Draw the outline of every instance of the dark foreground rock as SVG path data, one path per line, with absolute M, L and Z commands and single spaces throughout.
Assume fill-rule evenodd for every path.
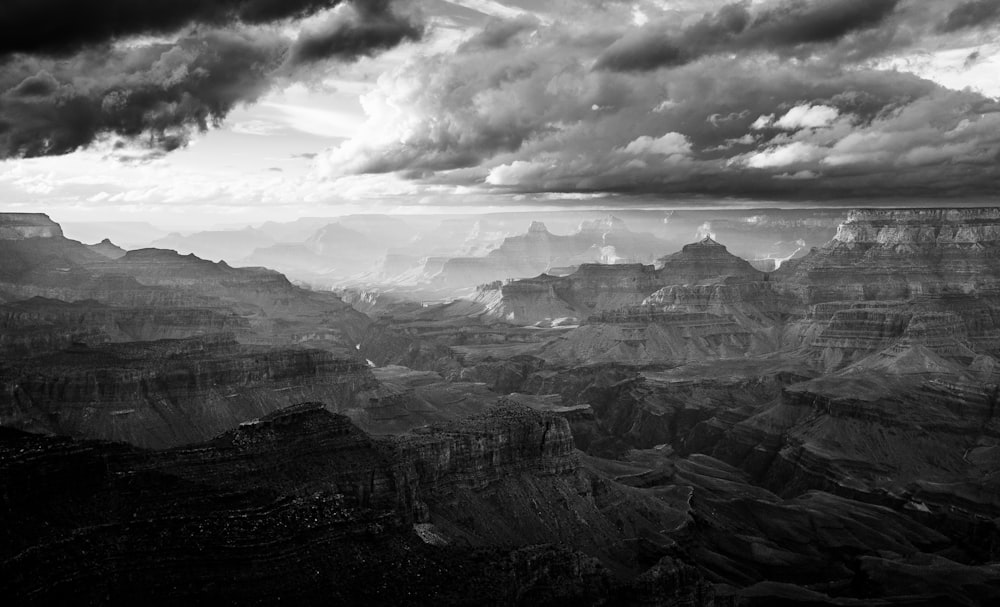
M 372 438 L 318 402 L 283 409 L 194 446 L 152 452 L 116 443 L 53 438 L 0 428 L 0 507 L 7 522 L 0 531 L 0 593 L 13 604 L 256 604 L 597 605 L 621 604 L 679 606 L 805 604 L 830 605 L 974 605 L 1000 600 L 1000 570 L 942 533 L 901 511 L 815 490 L 789 499 L 752 485 L 744 473 L 708 456 L 672 457 L 667 449 L 635 451 L 618 461 L 582 456 L 573 449 L 568 420 L 505 399 L 478 415 L 397 437 Z
M 592 524 L 621 542 L 623 513 L 611 512 L 579 467 L 565 420 L 507 402 L 477 417 L 398 439 L 375 440 L 314 402 L 283 410 L 191 448 L 151 452 L 119 444 L 40 436 L 0 429 L 0 503 L 6 522 L 0 543 L 0 589 L 11 604 L 276 604 L 576 604 L 598 604 L 613 596 L 628 596 L 651 605 L 707 605 L 711 590 L 694 568 L 658 557 L 638 583 L 621 574 L 627 564 L 614 565 L 616 553 L 592 542 L 581 550 L 572 541 Z M 644 525 L 652 529 L 678 514 L 665 509 Z M 495 508 L 496 519 L 468 521 L 472 511 Z M 532 506 L 550 511 L 552 521 L 530 520 Z M 552 488 L 573 487 L 559 497 Z M 559 519 L 568 522 L 558 529 L 549 527 Z M 574 511 L 590 518 L 573 522 Z M 621 502 L 620 491 L 607 494 Z

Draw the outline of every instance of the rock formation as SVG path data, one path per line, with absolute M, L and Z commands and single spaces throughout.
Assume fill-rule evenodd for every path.
M 0 214 L 0 225 L 10 225 L 8 232 L 18 237 L 0 239 L 0 299 L 14 301 L 37 296 L 69 302 L 92 300 L 115 307 L 208 308 L 245 317 L 252 327 L 253 342 L 283 344 L 307 342 L 345 349 L 353 347 L 369 321 L 330 293 L 313 292 L 293 285 L 282 274 L 263 268 L 234 268 L 223 262 L 216 263 L 162 249 L 139 249 L 113 259 L 83 244 L 63 237 L 57 225 L 40 215 Z
M 728 252 L 727 248 L 709 237 L 698 242 L 686 245 L 678 252 L 660 259 L 660 279 L 663 284 L 672 285 L 690 285 L 711 282 L 750 282 L 763 280 L 765 274 L 753 268 L 750 263 Z
M 692 567 L 653 557 L 657 564 L 635 584 L 604 564 L 631 551 L 600 543 L 608 533 L 624 547 L 640 529 L 621 524 L 628 515 L 607 506 L 630 493 L 612 482 L 599 497 L 581 475 L 565 421 L 512 405 L 501 405 L 470 421 L 406 438 L 374 441 L 319 404 L 303 404 L 272 414 L 197 446 L 153 454 L 112 444 L 41 437 L 0 429 L 0 483 L 4 510 L 26 524 L 6 528 L 0 558 L 0 588 L 9 599 L 21 604 L 59 601 L 124 603 L 143 597 L 144 602 L 286 600 L 300 605 L 341 601 L 467 603 L 469 597 L 496 604 L 596 601 L 625 594 L 652 601 L 665 588 L 682 604 L 703 605 L 712 592 Z M 647 527 L 676 526 L 671 509 L 651 498 L 642 502 L 661 513 L 633 511 L 633 525 L 647 517 Z M 469 513 L 492 506 L 499 516 L 483 526 L 470 525 Z M 554 527 L 531 523 L 525 512 L 550 514 Z M 80 570 L 73 554 L 87 553 L 88 567 Z M 43 472 L 51 482 L 43 486 L 30 480 Z M 196 558 L 200 567 L 186 566 Z
M 229 427 L 303 400 L 322 400 L 345 410 L 352 407 L 357 393 L 375 387 L 375 380 L 363 362 L 351 359 L 339 359 L 321 350 L 268 348 L 238 344 L 232 336 L 218 335 L 185 339 L 75 346 L 62 352 L 0 364 L 0 424 L 65 435 L 123 441 L 145 447 L 160 448 L 201 441 Z
M 533 220 L 525 234 L 506 238 L 499 246 L 484 257 L 470 257 L 449 259 L 434 280 L 438 284 L 450 286 L 470 286 L 498 280 L 535 276 L 553 267 L 594 263 L 651 262 L 665 244 L 651 234 L 631 232 L 622 220 L 612 215 L 603 219 L 582 222 L 575 234 L 559 235 L 550 233 L 543 223 Z
M 905 299 L 925 295 L 996 293 L 1000 277 L 1000 210 L 993 208 L 925 209 L 861 210 L 851 212 L 830 243 L 802 258 L 785 263 L 773 276 L 783 288 L 795 293 L 808 303 L 841 300 L 880 300 Z
M 11 358 L 61 351 L 75 344 L 95 344 L 113 342 L 172 339 L 219 333 L 229 333 L 245 337 L 250 334 L 250 324 L 247 319 L 232 312 L 204 307 L 162 307 L 150 306 L 122 307 L 105 305 L 92 300 L 69 302 L 38 297 L 0 305 L 0 355 Z
M 467 603 L 470 596 L 496 604 L 815 605 L 991 604 L 1000 601 L 1000 515 L 998 398 L 1000 394 L 1000 209 L 853 211 L 828 244 L 789 260 L 799 240 L 774 243 L 774 272 L 762 272 L 717 241 L 765 225 L 767 238 L 780 237 L 780 213 L 689 223 L 700 239 L 665 257 L 662 244 L 629 232 L 618 218 L 583 223 L 575 236 L 554 235 L 540 222 L 501 242 L 508 225 L 445 220 L 458 239 L 471 229 L 499 247 L 485 255 L 429 259 L 415 271 L 403 257 L 390 265 L 411 275 L 413 291 L 354 283 L 342 294 L 309 291 L 264 268 L 240 268 L 154 248 L 112 255 L 67 239 L 43 215 L 9 217 L 0 243 L 0 452 L 0 505 L 9 520 L 0 543 L 0 590 L 17 602 L 275 602 Z M 454 299 L 416 285 L 438 270 L 458 283 L 489 276 L 470 296 Z M 789 222 L 815 236 L 829 231 L 830 214 L 791 214 Z M 492 271 L 530 271 L 534 277 L 513 280 Z
M 126 254 L 126 250 L 116 245 L 109 239 L 105 238 L 100 242 L 93 245 L 89 245 L 90 249 L 110 259 L 118 259 L 122 257 Z
M 46 215 L 41 213 L 1 213 L 0 218 L 0 240 L 22 240 L 32 238 L 61 238 L 63 235 L 61 227 Z
M 708 606 L 723 600 L 736 604 L 772 604 L 808 598 L 819 604 L 905 601 L 916 577 L 927 597 L 993 601 L 998 595 L 996 569 L 970 562 L 970 549 L 897 511 L 818 491 L 787 499 L 755 486 L 738 470 L 705 455 L 673 460 L 662 449 L 635 451 L 621 461 L 581 459 L 573 453 L 567 421 L 505 401 L 471 419 L 396 438 L 372 439 L 319 403 L 305 403 L 281 410 L 191 447 L 153 453 L 110 443 L 37 436 L 0 428 L 0 497 L 4 511 L 23 524 L 5 526 L 0 561 L 0 588 L 11 601 L 30 604 L 60 601 L 125 603 L 142 597 L 145 602 L 279 600 L 311 605 L 331 601 L 467 603 L 470 596 L 485 604 L 627 603 Z M 77 564 L 85 553 L 88 567 Z M 33 482 L 42 473 L 48 483 Z

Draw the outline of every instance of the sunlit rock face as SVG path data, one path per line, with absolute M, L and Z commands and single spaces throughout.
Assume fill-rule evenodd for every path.
M 55 238 L 64 236 L 61 227 L 44 214 L 38 213 L 0 213 L 0 240 L 21 240 L 31 238 Z
M 881 245 L 919 244 L 952 245 L 970 245 L 978 243 L 1000 243 L 1000 208 L 969 208 L 965 209 L 917 209 L 889 210 L 865 209 L 852 211 L 838 229 L 834 240 L 844 244 Z
M 661 267 L 639 264 L 584 264 L 566 277 L 542 276 L 502 285 L 500 299 L 487 311 L 514 322 L 527 324 L 572 318 L 583 324 L 540 350 L 540 356 L 563 363 L 593 361 L 686 361 L 760 354 L 776 350 L 781 341 L 780 330 L 784 314 L 791 302 L 774 290 L 765 275 L 709 237 L 660 260 Z
M 953 293 L 995 293 L 1000 286 L 1000 209 L 992 208 L 959 209 L 860 210 L 851 212 L 830 243 L 802 258 L 789 261 L 773 274 L 783 289 L 795 293 L 808 303 L 842 300 L 904 299 Z
M 834 370 L 851 363 L 900 341 L 924 346 L 942 356 L 968 362 L 976 356 L 977 351 L 990 352 L 996 349 L 996 332 L 988 310 L 980 309 L 982 302 L 953 299 L 933 305 L 929 302 L 887 301 L 853 302 L 830 302 L 813 306 L 805 322 L 816 332 L 806 345 L 810 358 L 825 370 Z M 983 319 L 976 320 L 976 312 L 986 313 L 990 327 L 984 326 Z M 969 317 L 968 323 L 963 319 Z

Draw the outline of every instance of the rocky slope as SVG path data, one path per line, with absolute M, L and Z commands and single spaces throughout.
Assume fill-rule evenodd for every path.
M 182 338 L 217 333 L 229 333 L 246 336 L 250 334 L 250 325 L 247 319 L 232 312 L 227 312 L 205 307 L 124 307 L 110 306 L 90 300 L 71 302 L 36 297 L 29 299 L 0 305 L 0 357 L 16 357 L 61 351 L 76 343 L 95 345 L 101 343 Z
M 907 299 L 918 296 L 962 293 L 996 294 L 1000 279 L 1000 208 L 971 208 L 967 209 L 924 209 L 860 210 L 851 212 L 830 243 L 802 258 L 785 263 L 775 274 L 775 280 L 808 303 L 839 300 L 878 300 Z
M 100 242 L 89 246 L 91 250 L 100 254 L 110 259 L 118 259 L 126 254 L 126 250 L 116 245 L 110 240 L 110 239 L 106 238 Z
M 660 281 L 667 285 L 687 285 L 711 282 L 748 282 L 764 280 L 764 273 L 752 267 L 750 263 L 728 252 L 727 248 L 709 237 L 698 242 L 686 245 L 678 252 L 660 259 Z
M 0 559 L 0 589 L 17 604 L 44 604 L 70 600 L 77 604 L 126 604 L 141 597 L 148 604 L 194 602 L 327 604 L 331 601 L 446 604 L 595 604 L 617 595 L 669 605 L 709 605 L 712 591 L 691 566 L 656 561 L 640 579 L 619 576 L 599 559 L 573 547 L 574 538 L 609 533 L 622 539 L 639 530 L 621 526 L 623 514 L 600 504 L 637 491 L 612 484 L 604 497 L 594 494 L 580 474 L 564 421 L 505 404 L 473 420 L 401 439 L 374 441 L 316 403 L 278 412 L 195 447 L 152 454 L 108 443 L 67 441 L 0 430 L 0 457 L 3 510 L 24 524 L 5 527 Z M 494 507 L 499 517 L 484 527 L 469 527 L 470 509 L 462 513 L 452 505 L 456 500 L 474 508 Z M 522 514 L 542 511 L 567 524 L 547 528 L 536 514 L 525 520 Z M 661 520 L 649 520 L 647 526 L 662 525 L 672 512 L 661 506 Z M 532 533 L 540 539 L 566 539 L 561 545 L 532 542 Z M 51 482 L 41 485 L 30 480 L 43 472 Z M 80 567 L 79 554 L 86 554 L 87 567 Z M 562 498 L 551 489 L 568 487 Z
M 707 456 L 676 459 L 662 450 L 635 451 L 618 461 L 576 456 L 566 420 L 504 401 L 471 419 L 396 438 L 374 440 L 319 403 L 298 404 L 190 447 L 151 453 L 117 444 L 37 436 L 0 428 L 0 505 L 19 524 L 4 526 L 0 554 L 0 590 L 17 604 L 101 604 L 206 602 L 326 604 L 330 601 L 447 604 L 636 604 L 689 606 L 794 604 L 805 597 L 817 605 L 907 605 L 915 579 L 926 598 L 964 604 L 996 600 L 1000 570 L 982 564 L 947 536 L 892 509 L 815 491 L 788 500 L 751 484 L 743 473 Z M 43 473 L 49 483 L 32 481 Z
M 608 361 L 655 362 L 701 360 L 773 353 L 783 346 L 784 321 L 796 303 L 787 295 L 775 291 L 764 273 L 755 270 L 749 263 L 727 252 L 726 248 L 709 238 L 684 247 L 682 251 L 663 259 L 659 271 L 652 266 L 584 264 L 572 274 L 562 277 L 544 275 L 499 286 L 499 296 L 491 299 L 485 291 L 477 296 L 491 315 L 522 324 L 581 323 L 578 327 L 531 353 L 561 363 Z
M 1000 498 L 994 467 L 1000 441 L 995 413 L 998 392 L 996 374 L 967 371 L 920 345 L 895 346 L 845 368 L 842 372 L 786 386 L 775 401 L 717 416 L 691 431 L 683 450 L 709 453 L 747 471 L 760 483 L 784 497 L 816 489 L 903 511 L 959 541 L 981 560 L 996 560 L 998 532 L 994 517 Z
M 805 345 L 805 354 L 822 369 L 835 370 L 898 343 L 919 344 L 949 359 L 968 365 L 979 352 L 995 353 L 997 340 L 991 305 L 961 297 L 953 297 L 942 300 L 843 302 L 829 302 L 812 306 L 808 315 L 790 330 L 789 340 L 793 342 L 797 339 Z
M 321 399 L 335 408 L 350 409 L 358 392 L 374 388 L 376 383 L 365 363 L 353 359 L 339 359 L 324 351 L 308 349 L 282 349 L 239 345 L 232 336 L 219 335 L 176 340 L 76 346 L 58 353 L 0 363 L 0 425 L 67 435 L 129 442 L 139 446 L 160 448 L 204 440 L 227 428 L 302 400 Z
M 88 300 L 119 307 L 210 308 L 224 314 L 235 313 L 246 318 L 253 329 L 247 339 L 262 343 L 286 344 L 308 342 L 327 347 L 347 349 L 353 347 L 369 321 L 331 293 L 314 292 L 292 285 L 282 274 L 262 268 L 233 268 L 223 262 L 216 263 L 161 249 L 139 249 L 113 259 L 78 242 L 64 238 L 57 225 L 44 216 L 29 216 L 29 227 L 23 215 L 0 214 L 0 225 L 10 237 L 0 238 L 0 298 L 12 301 L 38 296 L 70 302 Z
M 542 275 L 535 278 L 510 282 L 500 287 L 501 299 L 491 306 L 491 313 L 506 320 L 526 324 L 554 318 L 558 314 L 583 318 L 596 314 L 632 308 L 641 304 L 654 305 L 668 295 L 655 295 L 658 290 L 668 287 L 690 287 L 716 285 L 735 285 L 747 283 L 764 283 L 767 275 L 755 269 L 747 262 L 729 253 L 726 248 L 709 237 L 699 242 L 684 246 L 681 251 L 661 259 L 659 270 L 652 265 L 632 264 L 583 264 L 574 272 L 565 276 Z

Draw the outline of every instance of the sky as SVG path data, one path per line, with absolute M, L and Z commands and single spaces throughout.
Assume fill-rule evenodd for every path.
M 45 212 L 62 221 L 144 221 L 188 228 L 356 213 L 432 213 L 595 207 L 976 204 L 996 202 L 1000 171 L 1000 0 L 454 0 L 18 0 L 0 3 L 0 211 Z

